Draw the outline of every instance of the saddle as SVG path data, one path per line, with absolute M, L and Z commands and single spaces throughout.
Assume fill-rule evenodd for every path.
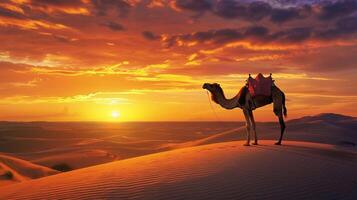
M 254 78 L 253 79 L 249 73 L 249 77 L 247 81 L 247 84 L 250 95 L 251 93 L 252 98 L 259 96 L 271 97 L 273 82 L 274 82 L 271 75 L 267 77 L 265 77 L 260 73 Z
M 255 77 L 257 78 L 252 78 L 250 74 L 249 73 L 249 77 L 247 80 L 247 84 L 243 87 L 242 87 L 237 95 L 239 96 L 239 97 L 238 101 L 240 105 L 245 105 L 243 104 L 248 103 L 251 109 L 253 110 L 264 105 L 265 105 L 269 104 L 273 102 L 272 97 L 272 91 L 274 84 L 271 73 L 269 77 L 265 77 L 260 73 Z M 249 95 L 245 94 L 249 93 Z

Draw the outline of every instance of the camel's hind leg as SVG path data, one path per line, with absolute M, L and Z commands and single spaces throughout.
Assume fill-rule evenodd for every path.
M 279 117 L 279 121 L 281 129 L 281 134 L 279 139 L 278 142 L 274 143 L 277 145 L 281 145 L 282 139 L 283 139 L 283 135 L 285 130 L 285 126 L 286 128 L 282 113 L 281 113 L 277 116 Z
M 249 114 L 251 125 L 252 131 L 253 129 L 254 137 L 254 143 L 251 144 L 255 145 L 258 145 L 258 139 L 256 129 L 256 125 L 254 117 L 252 110 L 249 110 Z
M 281 132 L 279 140 L 274 144 L 279 145 L 280 145 L 282 141 L 285 128 L 284 115 L 286 115 L 285 98 L 285 94 L 278 89 L 276 87 L 274 91 L 273 89 L 273 97 L 272 95 L 273 101 L 273 107 L 275 115 L 278 116 L 281 130 Z

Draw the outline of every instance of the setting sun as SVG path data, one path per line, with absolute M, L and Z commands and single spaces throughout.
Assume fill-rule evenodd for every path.
M 116 111 L 113 111 L 111 114 L 112 118 L 119 118 L 120 117 L 120 113 Z

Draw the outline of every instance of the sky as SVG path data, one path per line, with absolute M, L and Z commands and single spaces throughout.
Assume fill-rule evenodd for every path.
M 19 121 L 195 121 L 218 120 L 241 121 L 243 117 L 241 110 L 225 110 L 216 105 L 211 108 L 206 91 L 202 89 L 203 82 L 220 83 L 227 97 L 233 97 L 245 83 L 249 73 L 253 74 L 262 73 L 266 75 L 272 72 L 276 85 L 285 92 L 289 118 L 331 112 L 357 116 L 357 0 L 298 1 L 294 0 L 253 1 L 249 0 L 0 0 L 0 120 Z M 276 121 L 270 105 L 254 111 L 258 121 Z

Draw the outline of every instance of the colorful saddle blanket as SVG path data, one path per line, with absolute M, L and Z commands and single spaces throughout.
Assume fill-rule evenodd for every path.
M 271 89 L 273 82 L 273 80 L 271 76 L 267 77 L 264 77 L 260 72 L 254 79 L 251 77 L 248 78 L 248 89 L 252 97 L 261 96 L 271 96 Z

